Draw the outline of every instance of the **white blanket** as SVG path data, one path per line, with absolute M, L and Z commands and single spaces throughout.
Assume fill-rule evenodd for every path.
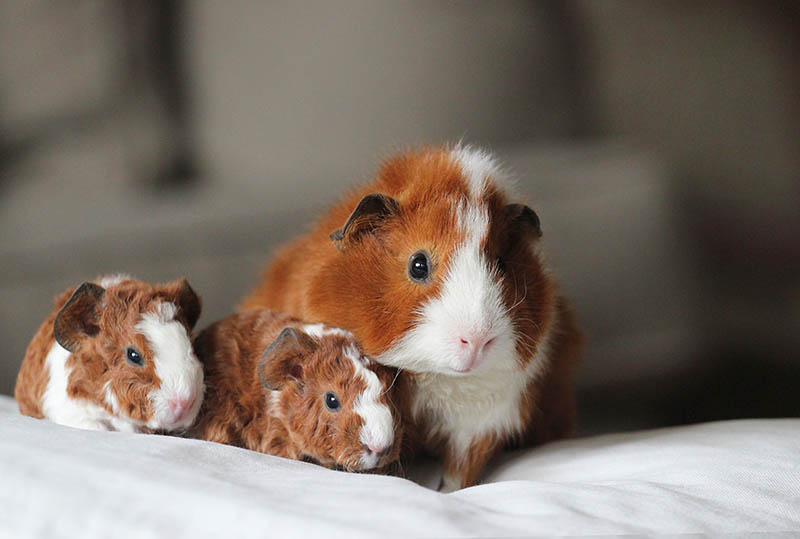
M 77 430 L 18 415 L 14 401 L 0 396 L 0 537 L 298 537 L 384 537 L 541 536 L 566 535 L 800 532 L 800 420 L 742 420 L 574 440 L 504 456 L 490 472 L 483 485 L 444 495 L 401 478 L 336 472 L 312 465 L 206 442 L 168 437 Z

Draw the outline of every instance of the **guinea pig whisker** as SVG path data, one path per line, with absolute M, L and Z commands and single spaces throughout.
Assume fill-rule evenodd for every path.
M 519 322 L 529 322 L 533 325 L 535 329 L 539 329 L 539 324 L 535 321 L 529 318 L 523 317 L 515 319 L 515 323 L 518 325 Z
M 528 283 L 524 282 L 523 289 L 523 296 L 517 302 L 516 299 L 517 295 L 516 284 L 516 279 L 515 281 L 515 301 L 513 305 L 508 309 L 510 311 L 514 309 L 523 303 L 527 297 L 528 287 L 527 289 L 527 284 Z
M 512 280 L 514 287 L 514 302 L 516 306 L 516 301 L 518 296 L 518 292 L 517 281 L 514 274 L 512 272 Z M 509 309 L 509 311 L 514 308 L 513 307 Z
M 531 337 L 519 331 L 515 331 L 515 338 L 519 344 L 521 344 L 526 352 L 531 353 L 533 352 L 536 344 Z
M 523 295 L 521 299 L 517 300 L 518 296 L 518 291 L 516 275 L 512 271 L 512 278 L 514 285 L 514 301 L 513 305 L 509 309 L 509 311 L 513 309 L 522 303 L 526 299 L 527 295 L 527 282 L 525 277 L 523 274 Z
M 390 391 L 393 387 L 395 383 L 398 378 L 400 373 L 402 370 L 401 368 L 397 368 L 391 384 L 380 394 L 383 395 Z
M 535 341 L 533 341 L 533 338 L 521 332 L 515 332 L 515 336 L 520 343 L 525 346 L 535 346 Z
M 517 343 L 518 341 L 526 350 L 530 351 L 534 346 L 534 342 L 520 334 L 516 334 L 517 339 Z

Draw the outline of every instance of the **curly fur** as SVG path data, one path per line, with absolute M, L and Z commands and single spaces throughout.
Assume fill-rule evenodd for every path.
M 158 414 L 156 408 L 163 381 L 158 375 L 159 361 L 171 361 L 175 358 L 155 358 L 152 341 L 138 327 L 144 317 L 164 311 L 164 304 L 173 305 L 174 318 L 163 322 L 177 325 L 175 330 L 186 335 L 187 350 L 193 324 L 199 315 L 199 300 L 184 279 L 161 285 L 155 285 L 125 277 L 116 278 L 104 277 L 94 281 L 108 285 L 94 309 L 91 325 L 96 326 L 96 334 L 89 335 L 78 332 L 72 352 L 61 347 L 54 336 L 54 321 L 77 289 L 69 289 L 55 298 L 53 310 L 40 327 L 28 348 L 17 379 L 15 396 L 22 414 L 47 419 L 72 426 L 109 430 L 138 430 L 170 429 L 173 425 Z M 180 358 L 179 368 L 187 372 L 187 384 L 198 401 L 202 399 L 202 376 L 199 363 L 192 355 Z M 144 361 L 141 367 L 129 364 L 126 359 L 126 348 L 136 346 Z M 177 428 L 183 428 L 193 420 L 200 403 L 196 402 L 195 408 Z M 79 324 L 78 318 L 85 318 L 87 313 L 78 313 L 63 323 L 68 326 Z
M 343 331 L 321 326 L 308 326 L 298 319 L 266 309 L 255 309 L 235 314 L 213 324 L 194 339 L 195 350 L 204 366 L 207 389 L 206 398 L 196 425 L 189 431 L 192 436 L 210 441 L 243 447 L 264 453 L 300 460 L 311 460 L 325 466 L 359 470 L 386 465 L 397 460 L 402 433 L 391 398 L 392 371 L 363 359 L 352 335 Z M 284 378 L 281 387 L 273 389 L 264 386 L 264 375 L 259 366 L 262 357 L 286 328 L 295 328 L 302 336 L 303 348 L 269 356 L 270 365 L 261 364 L 261 369 L 269 369 L 269 376 Z M 364 446 L 374 438 L 359 410 L 366 398 L 375 409 L 364 413 L 371 421 L 374 411 L 382 423 L 376 426 L 391 445 L 391 450 L 384 456 L 372 458 Z M 326 392 L 335 392 L 341 404 L 340 412 L 327 410 L 323 398 Z M 380 391 L 370 394 L 370 385 L 377 385 Z

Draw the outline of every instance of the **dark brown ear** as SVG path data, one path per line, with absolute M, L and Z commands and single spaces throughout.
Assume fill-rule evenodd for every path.
M 176 300 L 181 312 L 187 321 L 189 328 L 193 328 L 197 322 L 201 313 L 201 301 L 199 297 L 191 287 L 187 279 L 182 278 L 178 280 L 178 291 Z
M 506 206 L 506 215 L 512 231 L 522 235 L 528 233 L 532 233 L 537 238 L 542 236 L 542 234 L 539 217 L 530 207 L 522 204 L 510 204 Z
M 345 245 L 355 240 L 363 234 L 371 232 L 381 225 L 385 220 L 399 213 L 399 204 L 394 198 L 381 194 L 374 193 L 366 195 L 362 198 L 347 220 L 343 228 L 333 232 L 329 235 L 339 250 L 342 250 Z
M 281 390 L 288 380 L 294 379 L 302 383 L 303 375 L 303 361 L 316 347 L 314 341 L 304 333 L 298 331 L 290 327 L 283 329 L 275 341 L 266 348 L 258 362 L 257 370 L 260 382 L 266 388 L 270 390 Z
M 59 345 L 71 352 L 75 352 L 79 344 L 83 339 L 95 336 L 100 330 L 98 325 L 102 299 L 105 293 L 105 289 L 98 285 L 90 282 L 84 282 L 75 291 L 59 312 L 54 321 L 54 336 Z

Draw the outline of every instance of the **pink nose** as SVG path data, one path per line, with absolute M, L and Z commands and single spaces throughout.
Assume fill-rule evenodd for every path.
M 173 415 L 175 421 L 181 420 L 192 406 L 196 396 L 192 396 L 189 398 L 173 398 L 168 400 L 168 403 Z
M 465 365 L 464 372 L 469 371 L 479 363 L 482 355 L 493 343 L 496 338 L 490 337 L 488 333 L 465 333 L 459 339 L 461 348 L 469 357 L 468 363 Z
M 487 334 L 480 333 L 478 334 L 465 334 L 460 337 L 460 343 L 463 349 L 467 349 L 474 353 L 481 353 L 493 343 L 495 339 Z
M 385 456 L 391 450 L 391 445 L 385 445 L 365 444 L 367 449 L 372 453 L 378 456 Z

